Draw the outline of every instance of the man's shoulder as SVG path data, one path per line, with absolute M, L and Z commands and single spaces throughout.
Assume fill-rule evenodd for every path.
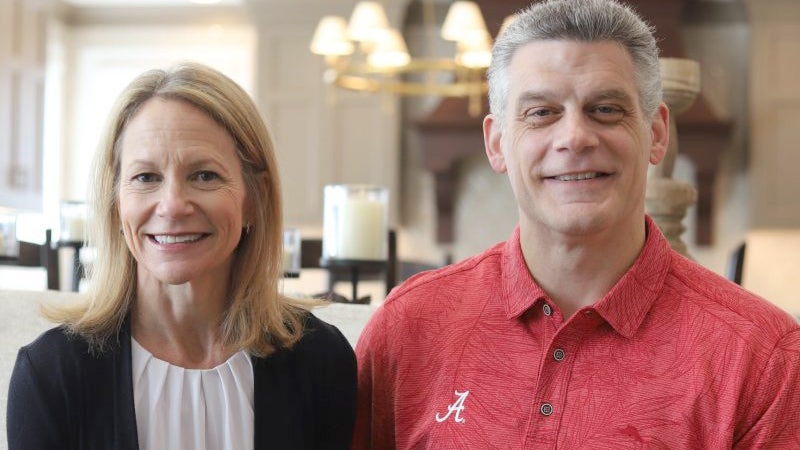
M 385 305 L 395 302 L 414 301 L 419 297 L 428 297 L 433 293 L 445 289 L 445 291 L 470 289 L 476 283 L 481 283 L 488 280 L 499 280 L 504 242 L 501 242 L 480 253 L 444 267 L 419 273 L 409 278 L 393 291 L 386 300 Z
M 696 306 L 717 316 L 725 318 L 726 322 L 740 325 L 749 325 L 762 332 L 770 330 L 781 335 L 800 327 L 795 319 L 786 312 L 774 304 L 756 294 L 751 292 L 695 262 L 676 254 L 674 257 L 667 283 L 670 287 L 684 293 L 685 298 L 689 299 Z

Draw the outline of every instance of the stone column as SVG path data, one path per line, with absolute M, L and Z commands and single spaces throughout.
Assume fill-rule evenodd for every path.
M 668 240 L 673 249 L 688 257 L 687 247 L 680 237 L 685 230 L 683 222 L 687 209 L 697 202 L 697 190 L 687 183 L 671 179 L 678 150 L 678 139 L 675 118 L 691 106 L 700 90 L 700 77 L 699 64 L 691 60 L 679 58 L 661 58 L 661 70 L 664 101 L 670 109 L 670 138 L 668 152 L 660 164 L 649 168 L 645 202 L 647 213 L 653 218 Z

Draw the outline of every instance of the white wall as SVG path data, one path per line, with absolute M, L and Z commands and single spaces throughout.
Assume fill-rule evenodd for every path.
M 132 26 L 91 26 L 70 29 L 65 37 L 67 49 L 64 96 L 65 100 L 63 164 L 61 174 L 61 199 L 85 200 L 91 160 L 106 122 L 109 111 L 119 93 L 136 76 L 148 69 L 166 67 L 176 62 L 190 60 L 202 62 L 218 69 L 236 81 L 252 95 L 254 86 L 255 32 L 247 25 L 212 26 L 162 26 L 154 27 Z

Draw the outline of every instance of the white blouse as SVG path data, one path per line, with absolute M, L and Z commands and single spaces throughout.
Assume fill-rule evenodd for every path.
M 239 351 L 222 364 L 211 369 L 187 369 L 159 360 L 132 338 L 132 363 L 134 399 L 139 445 L 140 449 L 202 450 L 206 449 L 235 450 L 251 450 L 254 446 L 254 378 L 252 364 L 246 351 Z

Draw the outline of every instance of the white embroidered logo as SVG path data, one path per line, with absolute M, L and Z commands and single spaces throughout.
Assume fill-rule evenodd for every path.
M 455 412 L 454 420 L 458 423 L 464 423 L 465 419 L 460 416 L 461 412 L 465 409 L 464 402 L 470 391 L 460 392 L 456 390 L 455 394 L 458 398 L 452 405 L 448 405 L 448 411 L 442 418 L 438 412 L 435 417 L 436 421 L 440 423 L 448 419 L 453 412 Z

